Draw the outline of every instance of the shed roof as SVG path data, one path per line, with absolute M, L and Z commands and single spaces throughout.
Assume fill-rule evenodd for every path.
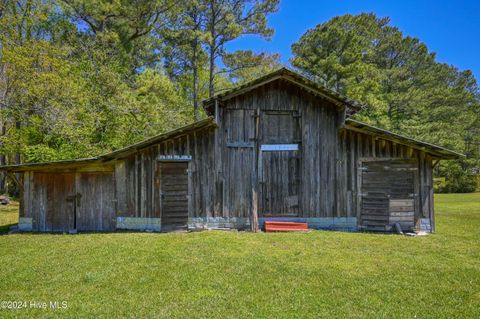
M 338 106 L 343 106 L 347 108 L 347 114 L 353 114 L 361 110 L 363 106 L 361 103 L 350 99 L 307 78 L 296 72 L 283 67 L 268 74 L 228 90 L 223 91 L 208 99 L 203 101 L 203 105 L 209 114 L 213 114 L 213 104 L 215 100 L 224 101 L 236 96 L 241 95 L 266 84 L 279 79 L 282 79 L 316 95 L 328 100 Z
M 390 140 L 396 142 L 400 144 L 407 145 L 412 147 L 426 152 L 436 157 L 444 159 L 457 159 L 466 156 L 462 154 L 455 151 L 450 150 L 441 146 L 436 145 L 399 134 L 383 129 L 355 120 L 350 119 L 346 119 L 346 128 L 349 129 L 359 131 L 363 133 L 372 135 L 377 136 L 383 139 Z

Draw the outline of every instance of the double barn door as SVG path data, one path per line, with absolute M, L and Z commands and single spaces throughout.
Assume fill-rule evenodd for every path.
M 77 173 L 52 173 L 34 172 L 33 177 L 32 208 L 34 212 L 34 230 L 43 231 L 59 232 L 80 231 L 110 231 L 115 229 L 115 216 L 113 186 L 113 172 Z
M 271 112 L 265 111 L 260 114 L 259 133 L 258 131 L 259 150 L 258 171 L 260 207 L 259 212 L 261 217 L 293 217 L 298 216 L 299 212 L 300 166 L 300 150 L 299 117 L 297 113 L 288 111 L 284 112 L 274 111 Z

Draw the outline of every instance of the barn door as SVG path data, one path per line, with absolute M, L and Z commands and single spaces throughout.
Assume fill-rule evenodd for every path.
M 33 196 L 34 200 L 32 209 L 34 213 L 34 229 L 39 231 L 58 232 L 68 232 L 74 228 L 75 197 L 74 184 L 75 173 L 45 173 L 35 172 L 33 175 Z
M 260 144 L 260 157 L 258 170 L 260 187 L 260 216 L 267 217 L 271 216 L 280 217 L 294 217 L 299 215 L 299 155 L 300 151 L 299 144 L 299 130 L 298 117 L 295 112 L 271 112 L 264 112 L 261 117 Z
M 160 162 L 158 171 L 160 175 L 161 205 L 161 219 L 162 231 L 166 231 L 186 228 L 188 221 L 188 162 Z
M 292 144 L 291 148 L 280 151 L 276 150 L 270 150 L 264 146 L 262 153 L 262 176 L 261 180 L 263 217 L 274 216 L 283 217 L 291 217 L 298 216 L 299 210 L 299 188 L 298 151 L 296 146 Z
M 395 223 L 399 223 L 403 230 L 412 230 L 414 227 L 416 194 L 415 181 L 415 162 L 402 160 L 393 160 L 388 161 L 374 161 L 364 162 L 361 167 L 361 201 L 360 224 L 361 228 L 368 230 L 391 230 Z
M 113 231 L 115 227 L 114 187 L 113 172 L 92 172 L 90 173 L 78 173 L 76 177 L 76 218 L 75 223 L 77 231 Z
M 35 229 L 42 231 L 55 231 L 67 232 L 76 230 L 81 231 L 111 231 L 115 229 L 114 192 L 113 172 L 87 173 L 40 173 L 34 172 L 34 191 L 33 195 L 35 199 L 33 210 L 36 214 L 36 225 Z

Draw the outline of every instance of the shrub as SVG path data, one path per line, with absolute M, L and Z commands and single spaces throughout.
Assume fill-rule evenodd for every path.
M 477 184 L 478 176 L 473 173 L 471 169 L 469 169 L 457 161 L 449 161 L 440 166 L 438 173 L 436 180 L 435 178 L 434 187 L 435 191 L 442 193 L 466 193 L 475 192 L 477 188 Z M 444 178 L 445 182 L 439 182 Z

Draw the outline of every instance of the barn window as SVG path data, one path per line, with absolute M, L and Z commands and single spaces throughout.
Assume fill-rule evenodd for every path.
M 227 110 L 226 115 L 226 122 L 225 131 L 227 139 L 227 146 L 242 146 L 246 147 L 248 146 L 253 147 L 254 143 L 255 115 L 253 110 L 245 110 L 241 109 L 239 110 Z
M 262 123 L 262 142 L 265 144 L 290 144 L 297 143 L 299 138 L 299 129 L 298 116 L 295 116 L 295 113 L 290 111 L 267 111 L 263 114 Z

